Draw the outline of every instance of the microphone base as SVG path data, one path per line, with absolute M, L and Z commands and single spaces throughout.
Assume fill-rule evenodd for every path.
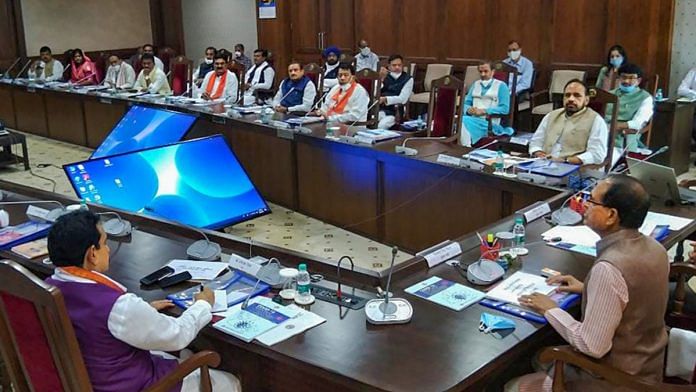
M 497 262 L 486 260 L 480 260 L 480 261 L 470 264 L 467 269 L 467 280 L 472 284 L 484 286 L 491 284 L 504 277 L 505 271 Z
M 460 165 L 461 167 L 476 171 L 482 171 L 485 167 L 485 165 L 479 162 L 467 159 L 462 159 Z
M 411 148 L 397 145 L 396 147 L 395 145 L 395 152 L 398 154 L 409 156 L 415 156 L 418 154 L 418 150 Z
M 195 260 L 208 261 L 213 261 L 220 260 L 221 254 L 221 249 L 220 245 L 214 242 L 209 242 L 205 240 L 199 240 L 191 244 L 187 249 L 187 256 L 191 259 Z
M 132 231 L 132 226 L 130 222 L 126 220 L 120 220 L 116 218 L 113 218 L 103 223 L 103 228 L 108 237 L 117 237 L 115 238 L 125 237 L 130 235 Z
M 582 215 L 575 211 L 567 207 L 563 207 L 553 212 L 551 216 L 551 222 L 556 225 L 567 226 L 572 226 L 581 223 L 583 219 Z
M 391 298 L 388 304 L 383 300 L 379 299 L 369 300 L 365 306 L 365 310 L 367 321 L 371 324 L 379 325 L 398 324 L 409 323 L 413 315 L 413 309 L 411 305 L 406 299 L 398 298 Z

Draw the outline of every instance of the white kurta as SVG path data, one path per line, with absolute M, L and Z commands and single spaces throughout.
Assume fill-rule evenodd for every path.
M 349 123 L 357 121 L 361 121 L 363 122 L 367 120 L 367 111 L 369 104 L 369 94 L 360 84 L 356 84 L 356 87 L 351 96 L 346 104 L 344 111 L 340 114 L 334 114 L 326 118 L 330 121 L 335 121 L 345 123 Z M 335 85 L 327 95 L 322 107 L 322 112 L 326 114 L 333 107 L 334 103 L 332 97 L 341 90 L 342 85 Z M 348 83 L 346 87 L 351 86 Z
M 132 66 L 126 62 L 122 61 L 120 65 L 116 67 L 109 67 L 106 74 L 104 83 L 109 86 L 114 87 L 121 89 L 128 89 L 133 88 L 136 78 L 135 72 Z
M 608 128 L 606 123 L 602 117 L 597 115 L 592 125 L 587 143 L 586 151 L 576 156 L 585 164 L 601 164 L 607 154 Z M 546 114 L 529 143 L 529 154 L 531 155 L 538 151 L 542 151 L 550 155 L 551 151 L 543 151 L 544 142 L 549 120 L 550 114 Z
M 50 77 L 46 77 L 45 72 L 45 65 L 41 70 L 40 75 L 30 69 L 28 72 L 28 77 L 32 79 L 38 79 L 47 81 L 47 82 L 59 80 L 62 78 L 63 74 L 64 68 L 61 62 L 57 60 L 54 60 L 53 68 L 53 72 Z
M 302 104 L 288 107 L 288 111 L 293 112 L 307 112 L 311 110 L 314 105 L 314 101 L 316 97 L 316 87 L 310 79 L 305 87 L 303 94 Z M 281 84 L 279 89 L 272 102 L 272 106 L 276 107 L 280 105 L 283 98 L 283 86 L 286 81 L 285 79 Z
M 171 95 L 171 89 L 165 74 L 159 69 L 155 67 L 150 73 L 150 83 L 148 87 L 144 70 L 141 70 L 135 83 L 134 88 L 139 91 L 146 91 L 153 94 Z
M 236 101 L 238 97 L 238 80 L 235 74 L 228 70 L 226 70 L 227 76 L 225 85 L 222 96 L 217 99 L 223 99 L 227 101 Z M 202 97 L 202 94 L 206 92 L 206 89 L 211 78 L 215 78 L 212 90 L 210 94 L 211 96 L 217 91 L 218 87 L 222 80 L 222 76 L 216 76 L 215 71 L 210 71 L 205 77 L 201 85 L 200 90 L 199 97 Z
M 245 90 L 244 95 L 243 104 L 247 105 L 254 102 L 254 91 L 258 89 L 272 89 L 275 72 L 271 66 L 265 67 L 269 64 L 267 62 L 263 62 L 262 64 L 254 66 L 246 71 L 243 83 L 247 83 L 251 85 Z M 263 72 L 264 78 L 264 83 L 260 82 L 262 72 L 260 71 L 265 68 Z M 251 74 L 255 75 L 250 80 L 249 78 Z
M 386 106 L 397 105 L 403 105 L 407 104 L 413 91 L 413 87 L 414 83 L 413 78 L 410 78 L 404 85 L 399 95 L 386 97 Z M 379 111 L 379 120 L 378 129 L 390 129 L 395 123 L 395 116 L 391 115 L 387 115 L 384 111 Z M 400 74 L 396 79 L 401 76 Z

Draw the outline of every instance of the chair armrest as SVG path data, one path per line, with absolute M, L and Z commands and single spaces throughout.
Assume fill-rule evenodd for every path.
M 670 267 L 670 277 L 676 277 L 682 274 L 686 275 L 687 277 L 696 275 L 696 265 L 688 262 L 678 262 L 676 263 L 672 263 Z
M 149 387 L 146 392 L 167 392 L 188 375 L 199 368 L 201 369 L 201 391 L 211 391 L 211 386 L 208 367 L 215 367 L 219 366 L 221 359 L 218 353 L 208 350 L 204 350 L 193 355 L 178 365 L 173 372 L 168 375 Z
M 533 108 L 550 102 L 549 94 L 549 90 L 547 89 L 548 90 L 544 90 L 532 93 L 530 96 L 530 107 Z
M 693 386 L 668 384 L 662 383 L 655 383 L 644 381 L 634 376 L 614 368 L 601 364 L 596 360 L 589 357 L 577 351 L 570 346 L 558 346 L 545 348 L 541 353 L 539 359 L 545 363 L 553 361 L 555 365 L 553 391 L 564 391 L 563 366 L 565 364 L 573 365 L 602 378 L 613 385 L 622 386 L 641 391 L 668 392 L 673 392 L 693 390 Z

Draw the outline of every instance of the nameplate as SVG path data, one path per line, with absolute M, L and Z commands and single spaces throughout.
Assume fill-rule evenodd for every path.
M 526 146 L 529 144 L 529 139 L 525 138 L 515 137 L 511 137 L 509 141 L 510 143 L 519 145 Z
M 28 87 L 27 86 L 26 91 L 30 93 L 34 93 L 36 92 L 36 88 L 34 87 Z
M 369 137 L 361 135 L 356 135 L 354 138 L 355 142 L 362 144 L 364 144 L 371 145 L 375 143 L 375 140 Z
M 526 211 L 523 212 L 523 215 L 527 223 L 528 224 L 541 217 L 551 212 L 550 204 L 546 202 L 540 202 L 538 205 L 534 206 Z
M 99 101 L 100 103 L 105 104 L 112 104 L 112 100 L 108 98 L 100 98 Z
M 48 215 L 50 211 L 47 209 L 42 208 L 34 206 L 35 205 L 29 205 L 26 211 L 26 215 L 32 220 L 36 221 L 37 220 L 44 220 L 44 221 L 48 220 Z
M 428 264 L 429 269 L 457 256 L 462 253 L 462 251 L 459 243 L 451 240 L 447 240 L 443 242 L 425 250 L 417 253 L 417 255 L 425 258 Z
M 295 133 L 292 129 L 277 128 L 276 131 L 277 137 L 289 140 L 294 140 Z
M 437 163 L 440 163 L 459 167 L 460 166 L 461 166 L 462 159 L 454 157 L 444 154 L 439 154 L 437 158 Z
M 256 276 L 261 267 L 261 265 L 240 256 L 231 253 L 228 263 L 231 268 L 241 271 L 247 274 L 252 276 Z
M 223 117 L 213 115 L 211 121 L 216 124 L 225 125 L 226 123 L 226 119 Z

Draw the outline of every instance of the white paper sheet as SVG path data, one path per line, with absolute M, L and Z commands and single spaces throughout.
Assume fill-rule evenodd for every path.
M 271 346 L 325 322 L 327 320 L 316 314 L 302 309 L 293 304 L 287 306 L 297 308 L 300 312 L 300 314 L 294 318 L 288 320 L 277 327 L 270 330 L 256 337 L 256 340 L 267 346 Z
M 693 221 L 692 219 L 684 218 L 665 214 L 652 212 L 648 212 L 640 231 L 648 236 L 650 232 L 645 232 L 650 225 L 653 229 L 657 225 L 670 225 L 670 230 L 677 231 L 681 230 Z
M 545 283 L 545 278 L 540 276 L 518 271 L 500 283 L 486 294 L 488 298 L 513 304 L 519 305 L 518 298 L 523 295 L 528 295 L 536 292 L 547 295 L 555 291 L 558 286 L 552 286 Z
M 553 238 L 560 237 L 564 242 L 591 247 L 595 247 L 600 238 L 598 234 L 588 227 L 584 225 L 578 226 L 556 226 L 542 234 L 542 238 L 546 240 Z
M 188 271 L 191 275 L 193 280 L 211 280 L 216 278 L 221 272 L 227 268 L 227 263 L 219 262 L 184 260 L 176 259 L 167 264 L 176 271 L 174 272 L 177 273 Z

